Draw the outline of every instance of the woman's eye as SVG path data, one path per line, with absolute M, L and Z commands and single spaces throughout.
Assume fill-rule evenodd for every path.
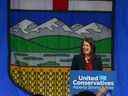
M 86 45 L 84 46 L 88 46 L 90 45 Z

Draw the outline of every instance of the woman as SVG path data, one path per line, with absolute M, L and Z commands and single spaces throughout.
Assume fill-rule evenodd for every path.
M 85 38 L 82 43 L 81 46 L 81 53 L 79 55 L 75 55 L 72 61 L 71 71 L 72 70 L 89 70 L 87 71 L 91 70 L 89 71 L 94 70 L 102 70 L 102 64 L 100 56 L 96 55 L 95 52 L 95 46 L 94 41 L 90 38 Z

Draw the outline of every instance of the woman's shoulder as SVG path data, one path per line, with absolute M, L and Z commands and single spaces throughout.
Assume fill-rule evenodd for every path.
M 82 57 L 79 53 L 78 55 L 74 55 L 73 60 L 77 61 L 81 61 L 82 59 Z
M 81 58 L 83 56 L 80 54 L 76 54 L 78 55 L 74 55 L 74 58 Z

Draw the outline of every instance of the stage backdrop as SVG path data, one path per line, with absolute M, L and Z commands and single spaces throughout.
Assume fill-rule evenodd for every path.
M 117 95 L 115 96 L 126 96 L 127 92 L 127 86 L 128 82 L 127 69 L 128 66 L 127 57 L 128 52 L 126 51 L 128 47 L 127 43 L 127 38 L 128 34 L 126 28 L 127 22 L 127 18 L 124 18 L 128 16 L 128 15 L 126 11 L 126 4 L 128 4 L 124 1 L 118 0 L 115 2 L 115 14 L 113 19 L 115 20 L 114 24 L 113 24 L 115 29 L 114 32 L 113 37 L 114 35 L 114 55 L 114 62 L 116 74 L 116 91 Z M 10 58 L 9 42 L 8 38 L 9 32 L 8 34 L 9 28 L 7 27 L 13 26 L 18 23 L 24 20 L 24 18 L 22 18 L 22 20 L 17 19 L 18 17 L 19 16 L 15 17 L 16 15 L 13 14 L 17 11 L 12 12 L 10 17 L 10 15 L 9 11 L 8 7 L 9 2 L 5 0 L 4 2 L 0 1 L 1 6 L 0 11 L 0 54 L 1 52 L 0 59 L 0 95 L 3 96 L 27 96 L 27 93 L 23 92 L 23 90 L 20 90 L 20 88 L 13 84 L 9 76 L 10 76 L 10 72 L 9 68 L 10 66 L 10 62 L 9 58 Z M 57 5 L 53 3 L 53 4 L 52 8 L 57 11 L 57 10 L 60 11 L 60 9 L 64 11 L 67 10 L 74 10 L 73 8 L 77 8 L 75 10 L 79 10 L 78 7 L 79 6 L 71 8 L 74 4 L 75 6 L 75 2 L 66 2 L 66 1 L 62 3 L 68 4 L 66 3 L 70 3 L 70 6 L 56 7 Z M 105 26 L 110 27 L 112 26 L 110 22 L 106 19 L 107 20 L 103 22 L 103 21 L 99 19 L 97 22 L 99 22 L 105 25 Z M 31 21 L 31 17 L 30 19 L 29 14 L 26 14 L 21 12 L 21 13 L 20 17 L 22 15 L 26 16 L 27 20 L 29 18 Z M 56 18 L 49 17 L 49 19 L 58 20 L 59 17 L 61 20 L 61 16 Z M 35 15 L 35 22 L 41 24 L 43 21 L 41 22 L 37 20 Z M 11 4 L 11 8 L 13 9 L 17 9 L 18 4 L 17 6 L 16 4 L 14 8 L 13 7 Z M 101 11 L 102 8 L 97 7 L 94 9 Z M 107 9 L 104 10 L 111 11 L 109 8 L 110 7 L 102 7 Z M 13 21 L 8 22 L 8 15 L 10 19 L 11 17 L 12 19 L 10 20 L 15 20 Z M 65 17 L 67 21 L 63 21 L 68 24 L 68 17 Z M 22 6 L 20 8 L 24 8 L 28 9 L 27 8 L 26 6 Z M 88 24 L 92 22 L 90 21 L 85 22 Z M 89 11 L 93 9 L 91 9 L 87 7 L 87 8 Z M 82 21 L 78 22 L 76 22 L 82 24 Z M 34 4 L 33 6 L 28 7 L 30 8 L 33 8 Z M 103 18 L 105 18 L 105 16 L 100 16 Z M 74 22 L 69 22 L 72 24 L 74 24 Z M 49 3 L 52 2 L 49 0 L 48 4 Z M 97 17 L 99 15 L 101 15 L 97 13 Z M 15 52 L 17 50 L 13 50 L 15 54 Z M 49 8 L 51 8 L 51 6 L 47 7 Z M 107 18 L 109 18 L 110 14 L 109 15 Z M 94 14 L 88 13 L 92 15 Z M 106 23 L 104 24 L 104 22 L 108 22 Z M 68 30 L 70 30 L 66 28 L 68 27 L 65 28 Z M 40 10 L 42 8 L 41 6 Z M 81 9 L 85 7 L 80 8 Z M 48 13 L 47 13 L 48 15 L 50 14 Z M 80 1 L 79 3 L 81 3 Z M 48 9 L 50 10 L 52 9 Z M 87 15 L 86 13 L 85 15 Z M 79 18 L 81 18 L 80 16 Z M 95 18 L 97 18 L 96 16 Z M 23 85 L 22 87 L 24 87 Z M 63 14 L 62 15 L 63 17 Z M 10 24 L 12 25 L 9 25 Z

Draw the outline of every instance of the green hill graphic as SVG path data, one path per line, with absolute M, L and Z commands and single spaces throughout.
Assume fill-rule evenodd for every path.
M 75 53 L 80 52 L 80 48 L 82 39 L 77 37 L 69 36 L 62 36 L 58 35 L 60 36 L 55 35 L 50 36 L 46 36 L 35 38 L 30 40 L 26 40 L 20 37 L 16 36 L 15 36 L 11 34 L 10 37 L 10 41 L 11 49 L 12 51 L 21 52 L 56 52 L 54 53 L 59 52 L 68 52 L 66 53 L 70 52 Z M 107 38 L 102 40 L 96 41 L 96 52 L 99 53 L 111 53 L 111 45 L 112 41 L 111 38 Z

